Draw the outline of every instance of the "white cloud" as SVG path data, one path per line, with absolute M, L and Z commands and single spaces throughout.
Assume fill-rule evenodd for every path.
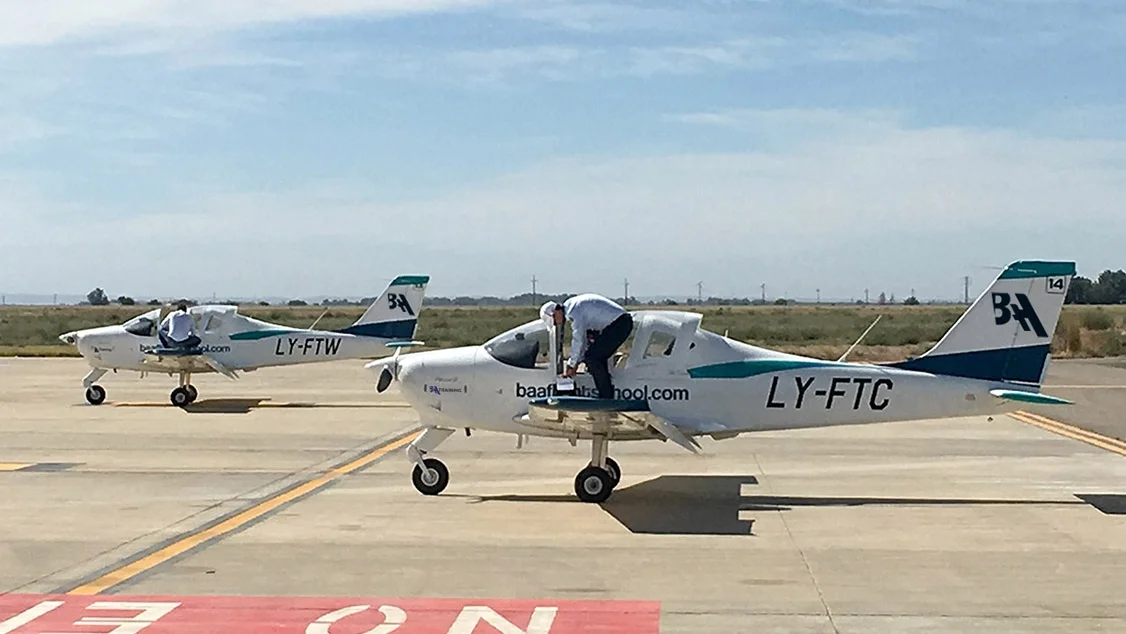
M 355 17 L 390 17 L 408 14 L 471 9 L 491 3 L 496 0 L 137 0 L 101 0 L 95 3 L 84 0 L 0 0 L 0 45 L 39 45 L 56 43 L 68 40 L 97 38 L 120 32 L 137 34 L 158 33 L 173 37 L 237 29 L 257 25 L 277 24 L 318 18 Z
M 197 236 L 178 274 L 185 288 L 236 293 L 364 293 L 371 268 L 425 270 L 436 276 L 436 292 L 514 293 L 523 289 L 525 273 L 551 274 L 553 287 L 616 289 L 623 274 L 639 287 L 688 288 L 700 277 L 729 285 L 724 291 L 753 294 L 760 278 L 796 289 L 813 275 L 825 291 L 846 289 L 857 270 L 870 269 L 926 292 L 938 275 L 977 263 L 1003 264 L 1011 257 L 1066 256 L 1079 258 L 1083 267 L 1119 256 L 1114 237 L 1126 232 L 1118 202 L 1126 198 L 1126 142 L 1037 137 L 1018 132 L 947 127 L 911 129 L 891 117 L 827 111 L 725 112 L 745 132 L 779 126 L 800 129 L 803 119 L 818 132 L 765 150 L 641 157 L 582 157 L 552 160 L 453 193 L 410 204 L 383 204 L 363 185 L 316 184 L 291 190 L 188 198 L 175 207 L 120 221 L 101 221 L 95 212 L 62 227 L 25 216 L 0 243 L 24 257 L 19 270 L 37 271 L 35 288 L 11 288 L 15 280 L 0 278 L 0 289 L 85 292 L 71 286 L 78 263 L 91 281 L 118 289 L 163 288 L 165 269 L 105 257 L 104 241 L 131 245 L 132 262 L 167 263 L 167 232 Z M 754 271 L 754 284 L 731 271 Z

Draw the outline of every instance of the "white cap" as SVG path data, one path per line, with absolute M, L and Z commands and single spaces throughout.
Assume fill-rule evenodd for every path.
M 553 301 L 547 301 L 541 306 L 540 313 L 541 320 L 550 325 L 554 321 L 553 314 L 558 304 Z

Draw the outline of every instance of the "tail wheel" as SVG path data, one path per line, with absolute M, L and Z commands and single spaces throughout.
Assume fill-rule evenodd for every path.
M 415 487 L 419 492 L 425 495 L 437 495 L 445 489 L 449 481 L 449 473 L 447 468 L 440 460 L 433 458 L 425 458 L 423 462 L 425 469 L 416 464 L 412 473 L 412 480 Z
M 581 501 L 591 503 L 600 503 L 609 498 L 615 484 L 609 471 L 593 466 L 588 466 L 579 472 L 575 479 L 575 492 Z
M 85 395 L 87 401 L 93 405 L 98 405 L 104 402 L 106 395 L 105 389 L 98 385 L 93 385 L 86 390 Z

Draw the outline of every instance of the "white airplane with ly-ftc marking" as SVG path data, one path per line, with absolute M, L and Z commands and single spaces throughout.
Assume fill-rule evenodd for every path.
M 157 308 L 121 324 L 68 332 L 58 338 L 75 346 L 92 368 L 83 380 L 87 402 L 97 405 L 105 401 L 107 391 L 96 382 L 110 370 L 166 373 L 179 376 L 179 384 L 169 395 L 173 405 L 184 407 L 197 400 L 198 391 L 191 382 L 192 374 L 217 372 L 236 380 L 239 372 L 250 372 L 260 368 L 352 359 L 369 359 L 390 354 L 394 350 L 420 344 L 413 340 L 429 277 L 422 275 L 406 275 L 395 278 L 354 324 L 339 330 L 302 329 L 271 323 L 240 314 L 236 305 L 205 305 L 189 307 L 199 344 L 189 348 L 165 347 L 159 337 L 162 308 Z
M 1073 261 L 1021 261 L 1010 264 L 931 349 L 916 358 L 885 364 L 844 362 L 851 349 L 835 362 L 759 348 L 700 328 L 701 314 L 675 311 L 637 311 L 630 349 L 612 364 L 616 399 L 598 399 L 590 375 L 575 376 L 572 395 L 561 395 L 562 329 L 538 319 L 502 333 L 482 345 L 395 355 L 366 365 L 379 374 L 377 390 L 382 392 L 398 380 L 404 398 L 418 411 L 425 431 L 407 447 L 415 486 L 422 494 L 437 495 L 449 484 L 448 467 L 430 455 L 455 429 L 480 429 L 518 435 L 551 437 L 591 441 L 591 461 L 575 476 L 574 491 L 583 502 L 606 501 L 622 477 L 621 468 L 607 453 L 610 441 L 667 440 L 698 454 L 698 438 L 728 439 L 749 432 L 1000 414 L 1028 404 L 1069 404 L 1040 392 L 1049 361 L 1050 345 L 1075 268 Z

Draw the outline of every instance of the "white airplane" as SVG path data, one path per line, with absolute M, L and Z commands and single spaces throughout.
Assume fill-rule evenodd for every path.
M 749 432 L 999 414 L 1029 404 L 1070 404 L 1039 392 L 1049 361 L 1050 343 L 1075 269 L 1074 262 L 1020 261 L 1009 265 L 931 350 L 913 359 L 884 364 L 844 362 L 851 349 L 835 362 L 759 348 L 700 328 L 701 314 L 675 311 L 637 311 L 629 352 L 616 358 L 611 369 L 616 399 L 599 400 L 589 374 L 574 377 L 574 396 L 560 395 L 563 338 L 554 326 L 538 319 L 498 335 L 482 345 L 395 355 L 365 365 L 379 374 L 378 392 L 398 380 L 404 398 L 418 411 L 425 431 L 407 447 L 415 486 L 422 494 L 437 495 L 449 484 L 448 467 L 429 455 L 458 427 L 516 434 L 518 447 L 527 435 L 591 441 L 591 461 L 574 479 L 575 492 L 583 502 L 604 502 L 621 479 L 620 465 L 608 456 L 609 441 L 669 440 L 696 454 L 701 447 L 696 439 L 706 435 L 718 441 Z
M 409 275 L 397 277 L 354 324 L 343 329 L 330 331 L 296 328 L 262 321 L 238 313 L 238 307 L 230 305 L 205 305 L 189 307 L 189 312 L 194 318 L 200 345 L 185 349 L 163 347 L 158 334 L 162 308 L 157 308 L 120 324 L 70 332 L 60 335 L 61 340 L 76 347 L 93 369 L 83 379 L 87 401 L 95 406 L 105 401 L 107 391 L 95 383 L 110 370 L 165 373 L 179 375 L 179 384 L 170 394 L 172 405 L 183 407 L 197 400 L 198 392 L 191 382 L 192 374 L 216 372 L 237 380 L 239 372 L 249 372 L 260 368 L 350 359 L 368 359 L 388 354 L 393 350 L 420 344 L 412 340 L 430 276 Z

